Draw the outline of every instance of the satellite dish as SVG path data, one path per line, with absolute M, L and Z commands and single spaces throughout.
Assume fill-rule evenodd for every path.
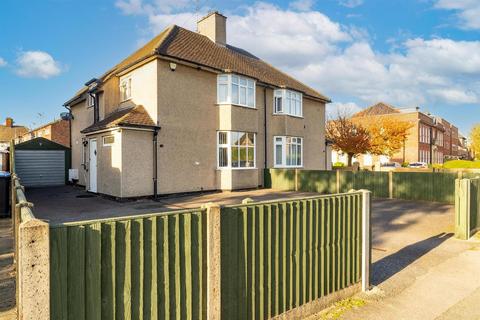
M 64 120 L 71 120 L 73 119 L 73 115 L 71 113 L 67 112 L 62 112 L 60 115 L 61 119 Z

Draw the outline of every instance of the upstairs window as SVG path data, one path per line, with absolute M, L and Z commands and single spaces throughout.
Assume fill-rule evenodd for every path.
M 274 114 L 284 114 L 293 116 L 302 117 L 303 115 L 303 96 L 301 93 L 289 90 L 284 89 L 274 90 Z
M 95 103 L 95 99 L 94 98 L 91 94 L 87 93 L 87 107 L 90 108 L 88 107 L 93 107 Z
M 249 78 L 241 76 L 230 74 L 225 74 L 217 76 L 217 104 L 230 104 L 242 106 L 247 107 L 255 108 L 255 81 Z
M 234 169 L 243 168 L 255 168 L 256 163 L 255 144 L 255 138 L 256 140 L 255 133 L 227 131 L 219 131 L 217 137 L 217 150 L 218 168 L 230 168 Z
M 131 99 L 131 77 L 129 77 L 121 79 L 120 84 L 120 98 L 121 102 Z

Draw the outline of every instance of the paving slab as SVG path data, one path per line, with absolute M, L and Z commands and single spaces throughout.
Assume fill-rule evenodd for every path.
M 345 320 L 390 319 L 419 319 L 423 320 L 438 319 L 480 319 L 480 241 L 460 241 L 453 237 L 454 225 L 454 207 L 449 205 L 421 202 L 410 202 L 397 200 L 374 201 L 372 218 L 373 230 L 373 290 L 367 294 L 361 293 L 356 297 L 366 301 L 366 305 L 346 311 L 340 318 Z

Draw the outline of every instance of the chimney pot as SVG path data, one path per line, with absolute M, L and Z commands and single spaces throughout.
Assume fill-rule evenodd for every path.
M 5 121 L 5 126 L 9 127 L 13 127 L 13 119 L 9 117 L 7 117 Z
M 198 33 L 208 37 L 211 40 L 219 45 L 226 46 L 226 17 L 221 14 L 217 11 L 215 11 L 210 13 L 206 16 L 197 22 L 197 27 Z

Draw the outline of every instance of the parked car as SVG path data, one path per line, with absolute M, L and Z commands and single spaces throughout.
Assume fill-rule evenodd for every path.
M 391 162 L 389 163 L 383 163 L 382 162 L 381 167 L 386 168 L 400 168 L 401 166 L 401 164 L 397 162 Z
M 428 164 L 424 162 L 412 162 L 414 163 L 410 163 L 408 167 L 411 168 L 428 168 Z

